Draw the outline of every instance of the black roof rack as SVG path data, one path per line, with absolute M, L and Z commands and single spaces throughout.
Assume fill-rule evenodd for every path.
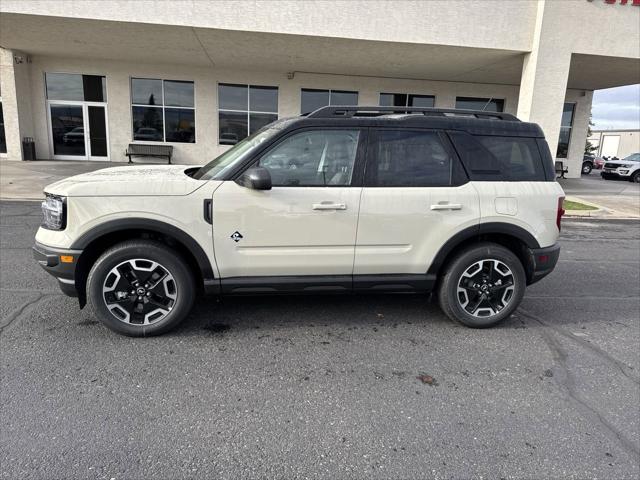
M 474 110 L 454 109 L 447 109 L 420 107 L 378 106 L 325 106 L 314 111 L 308 114 L 306 118 L 324 118 L 345 117 L 364 116 L 371 117 L 392 114 L 400 114 L 421 113 L 426 116 L 459 116 L 472 117 L 478 119 L 495 119 L 507 121 L 520 121 L 518 118 L 511 114 L 506 113 Z M 358 113 L 363 113 L 363 115 L 358 115 Z

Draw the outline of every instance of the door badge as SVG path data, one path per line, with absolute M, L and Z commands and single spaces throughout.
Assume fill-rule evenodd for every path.
M 229 237 L 232 239 L 237 243 L 238 242 L 242 239 L 243 239 L 243 235 L 240 232 L 236 231 Z

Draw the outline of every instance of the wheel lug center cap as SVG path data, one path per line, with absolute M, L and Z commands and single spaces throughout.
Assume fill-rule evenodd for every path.
M 144 295 L 146 292 L 145 288 L 141 287 L 138 287 L 136 290 L 137 295 Z

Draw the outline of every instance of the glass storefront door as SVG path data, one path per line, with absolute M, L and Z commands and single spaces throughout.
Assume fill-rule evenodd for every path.
M 105 161 L 109 160 L 107 130 L 106 107 L 102 105 L 96 105 L 84 103 L 80 104 L 49 102 L 49 111 L 53 154 L 55 159 L 101 160 Z
M 48 110 L 50 130 L 50 145 L 54 159 L 76 160 L 109 160 L 106 96 L 106 80 L 104 76 L 58 73 L 47 73 L 45 77 L 46 81 Z

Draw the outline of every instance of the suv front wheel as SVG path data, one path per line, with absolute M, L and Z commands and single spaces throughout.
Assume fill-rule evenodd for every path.
M 173 328 L 183 320 L 191 310 L 195 297 L 195 285 L 193 276 L 186 263 L 177 253 L 159 242 L 134 240 L 121 243 L 107 250 L 93 265 L 87 281 L 87 294 L 88 300 L 99 319 L 110 329 L 129 336 L 148 336 L 161 334 Z
M 518 257 L 509 250 L 499 245 L 491 243 L 482 243 L 463 250 L 449 263 L 439 288 L 438 297 L 441 308 L 448 317 L 470 327 L 481 328 L 494 326 L 511 315 L 521 302 L 526 286 L 526 279 L 524 269 Z

